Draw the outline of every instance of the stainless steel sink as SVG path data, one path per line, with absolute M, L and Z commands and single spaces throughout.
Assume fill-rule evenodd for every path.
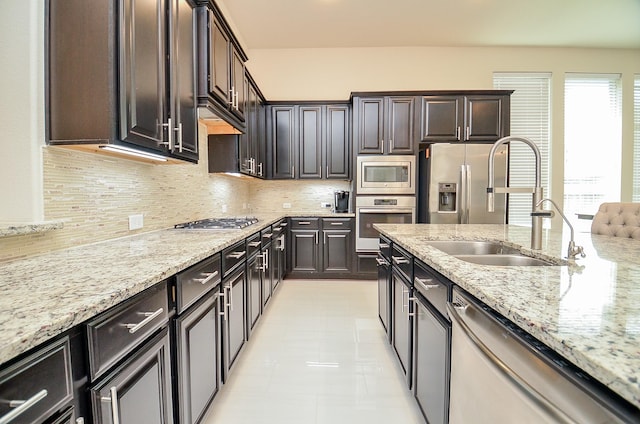
M 482 265 L 501 266 L 549 266 L 556 265 L 540 259 L 526 256 L 519 254 L 471 254 L 469 255 L 453 255 L 457 258 L 469 262 Z
M 520 250 L 513 248 L 503 246 L 500 242 L 486 241 L 460 240 L 444 240 L 442 241 L 428 241 L 427 244 L 450 255 L 493 255 L 514 254 L 518 254 Z

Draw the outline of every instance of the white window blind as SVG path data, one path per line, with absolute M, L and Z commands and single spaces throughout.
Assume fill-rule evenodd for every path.
M 501 89 L 515 90 L 511 97 L 511 108 L 510 135 L 515 136 L 525 137 L 535 142 L 540 149 L 542 162 L 542 181 L 545 197 L 549 197 L 549 160 L 550 138 L 550 73 L 494 73 L 493 78 L 494 88 Z M 522 143 L 515 142 L 510 146 L 509 169 L 509 184 L 513 187 L 533 187 L 535 182 L 535 164 L 534 155 L 530 148 Z M 510 194 L 508 206 L 508 222 L 511 224 L 531 226 L 531 218 L 532 198 L 531 194 Z M 549 225 L 549 220 L 544 220 L 545 225 Z
M 621 79 L 619 74 L 565 74 L 565 130 L 564 134 L 565 150 L 564 177 L 564 212 L 569 218 L 576 213 L 593 214 L 597 211 L 599 204 L 606 201 L 620 201 L 621 165 Z
M 634 150 L 633 173 L 633 190 L 632 201 L 636 202 L 640 202 L 640 75 L 636 75 L 634 82 Z

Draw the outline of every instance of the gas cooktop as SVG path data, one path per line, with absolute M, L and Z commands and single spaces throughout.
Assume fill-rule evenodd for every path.
M 183 223 L 174 225 L 174 228 L 179 229 L 208 229 L 212 230 L 241 229 L 257 223 L 258 219 L 254 217 L 233 217 L 229 218 L 213 218 Z

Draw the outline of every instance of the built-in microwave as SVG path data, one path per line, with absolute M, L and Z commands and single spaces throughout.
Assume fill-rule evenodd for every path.
M 388 155 L 384 156 L 357 156 L 357 163 L 356 177 L 357 183 L 356 191 L 358 195 L 363 194 L 390 194 L 394 195 L 403 194 L 407 194 L 411 195 L 416 193 L 416 160 L 415 156 Z

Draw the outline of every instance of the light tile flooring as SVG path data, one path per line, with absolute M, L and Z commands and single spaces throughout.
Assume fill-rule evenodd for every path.
M 386 338 L 377 315 L 377 285 L 375 281 L 335 280 L 285 280 L 279 288 L 232 371 L 230 380 L 217 395 L 204 422 L 206 424 L 288 424 L 341 423 L 358 424 L 408 424 L 424 422 L 411 393 L 407 388 L 395 355 Z

